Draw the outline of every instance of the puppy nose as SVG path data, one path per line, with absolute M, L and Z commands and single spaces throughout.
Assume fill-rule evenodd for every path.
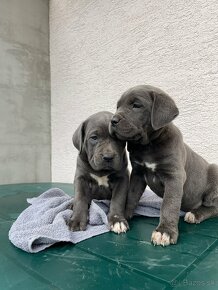
M 111 122 L 112 126 L 116 126 L 119 122 L 120 121 L 120 117 L 116 115 L 114 115 L 111 120 Z
M 114 156 L 110 154 L 106 154 L 103 156 L 103 160 L 108 162 L 112 161 L 114 157 L 112 157 Z

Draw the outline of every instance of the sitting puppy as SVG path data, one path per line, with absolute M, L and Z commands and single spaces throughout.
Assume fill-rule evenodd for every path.
M 75 187 L 75 198 L 73 208 L 73 214 L 68 224 L 70 229 L 74 231 L 85 230 L 87 225 L 88 213 L 88 209 L 92 199 L 111 199 L 110 208 L 108 216 L 108 219 L 110 230 L 116 233 L 126 232 L 128 228 L 128 223 L 124 217 L 124 213 L 129 183 L 129 174 L 127 168 L 127 159 L 125 147 L 126 142 L 115 139 L 110 136 L 108 127 L 113 114 L 109 112 L 100 112 L 91 116 L 78 127 L 73 136 L 73 144 L 79 151 L 76 171 L 74 183 Z
M 142 85 L 131 88 L 123 94 L 117 104 L 117 111 L 111 120 L 110 129 L 111 133 L 116 135 L 121 140 L 128 141 L 128 149 L 132 166 L 132 170 L 126 208 L 126 217 L 131 218 L 141 196 L 147 184 L 158 196 L 163 198 L 160 214 L 160 221 L 158 226 L 152 234 L 151 240 L 154 245 L 163 245 L 176 244 L 178 237 L 178 227 L 179 213 L 180 209 L 187 212 L 185 216 L 185 221 L 189 223 L 199 223 L 208 218 L 213 217 L 218 215 L 218 165 L 208 163 L 184 143 L 180 130 L 171 122 L 179 113 L 178 109 L 172 99 L 165 93 L 159 89 L 151 86 Z

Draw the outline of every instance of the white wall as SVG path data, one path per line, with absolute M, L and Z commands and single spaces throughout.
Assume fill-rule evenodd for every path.
M 211 162 L 218 162 L 218 23 L 217 18 L 218 0 L 179 1 L 139 0 L 93 0 L 50 0 L 50 6 L 51 89 L 52 105 L 52 181 L 72 182 L 75 169 L 77 152 L 71 142 L 72 134 L 81 121 L 91 114 L 100 110 L 108 110 L 115 111 L 115 104 L 121 93 L 130 87 L 139 84 L 149 84 L 157 86 L 169 93 L 175 100 L 181 111 L 176 123 L 182 131 L 186 142 L 195 150 Z

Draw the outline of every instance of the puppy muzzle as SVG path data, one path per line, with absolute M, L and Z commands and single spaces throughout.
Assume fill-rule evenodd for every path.
M 117 154 L 113 153 L 106 153 L 104 154 L 98 154 L 94 156 L 94 164 L 96 168 L 94 169 L 101 170 L 120 170 L 121 166 L 121 160 L 119 156 Z
M 139 140 L 141 137 L 141 130 L 139 129 L 131 123 L 124 117 L 119 114 L 115 114 L 111 119 L 110 130 L 111 133 L 116 135 L 118 139 L 125 140 Z

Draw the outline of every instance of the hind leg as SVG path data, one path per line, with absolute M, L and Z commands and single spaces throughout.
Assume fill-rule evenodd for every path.
M 209 168 L 208 173 L 208 180 L 210 188 L 206 193 L 203 199 L 202 204 L 199 208 L 192 210 L 191 211 L 186 213 L 184 220 L 189 223 L 199 223 L 209 218 L 213 217 L 218 216 L 218 168 L 216 165 L 212 164 Z
M 218 216 L 218 205 L 216 208 L 215 206 L 207 207 L 203 205 L 196 209 L 195 209 L 191 211 L 186 213 L 184 219 L 187 223 L 196 223 L 196 224 L 201 222 L 209 218 L 213 217 Z
M 198 208 L 186 213 L 184 220 L 188 223 L 192 223 L 191 224 L 195 223 L 197 224 L 209 218 L 213 217 L 218 216 L 218 166 L 215 164 L 211 164 L 208 169 L 208 185 L 209 189 L 205 194 L 202 203 L 202 205 Z

